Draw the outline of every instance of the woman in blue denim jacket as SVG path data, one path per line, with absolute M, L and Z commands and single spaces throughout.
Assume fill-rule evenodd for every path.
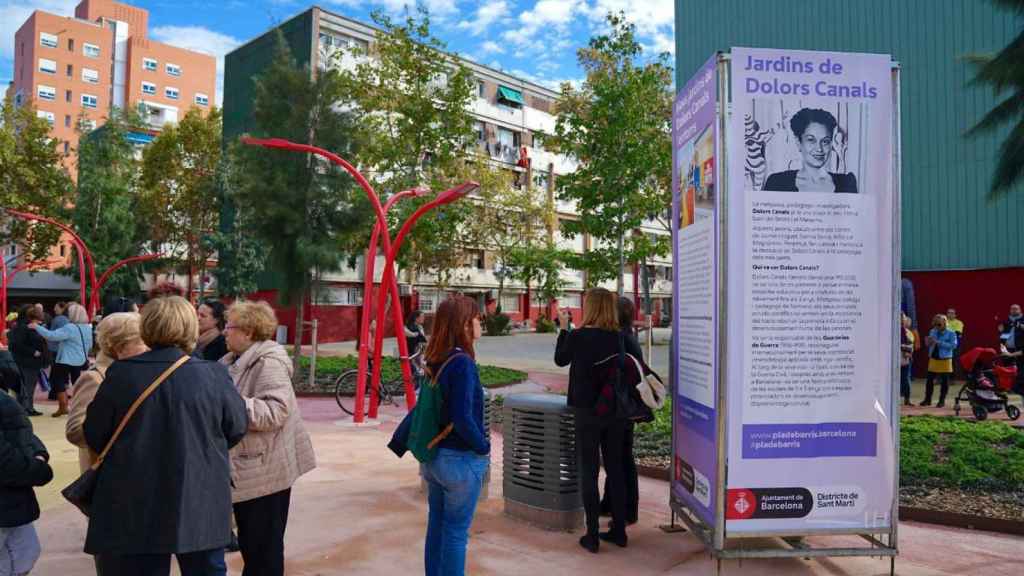
M 429 509 L 425 551 L 425 572 L 427 576 L 463 576 L 470 528 L 489 461 L 490 445 L 489 432 L 483 425 L 483 391 L 474 357 L 473 343 L 481 334 L 479 312 L 475 300 L 462 296 L 456 296 L 441 303 L 435 315 L 432 336 L 425 354 L 425 360 L 432 375 L 448 361 L 437 377 L 447 414 L 453 426 L 452 432 L 438 444 L 439 449 L 434 459 L 421 465 L 421 474 L 427 484 Z
M 66 311 L 69 322 L 57 330 L 49 330 L 40 324 L 33 321 L 29 326 L 49 342 L 59 342 L 59 348 L 50 376 L 51 385 L 57 396 L 59 409 L 51 416 L 58 417 L 68 414 L 68 403 L 67 388 L 74 384 L 88 363 L 88 355 L 93 346 L 93 332 L 86 309 L 78 303 L 70 303 Z
M 940 381 L 940 391 L 939 400 L 935 407 L 943 408 L 948 391 L 950 376 L 953 371 L 952 358 L 958 342 L 956 333 L 948 329 L 946 316 L 939 314 L 933 317 L 933 326 L 926 340 L 929 352 L 929 360 L 925 399 L 919 406 L 930 406 L 932 402 L 932 396 L 936 375 Z

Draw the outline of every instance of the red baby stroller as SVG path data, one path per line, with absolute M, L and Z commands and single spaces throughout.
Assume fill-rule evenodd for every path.
M 1009 420 L 1017 420 L 1022 413 L 1017 406 L 1009 404 L 1008 392 L 1012 389 L 1017 375 L 1017 367 L 999 364 L 999 356 L 993 348 L 974 348 L 960 356 L 960 363 L 967 377 L 966 381 L 957 394 L 954 404 L 954 412 L 959 416 L 961 400 L 969 403 L 976 420 L 985 420 L 989 414 L 1004 410 Z

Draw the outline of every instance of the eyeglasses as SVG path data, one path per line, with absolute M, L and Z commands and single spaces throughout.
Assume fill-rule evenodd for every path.
M 238 329 L 239 327 L 238 325 L 230 324 L 226 324 L 224 328 L 225 332 L 226 331 L 230 329 Z

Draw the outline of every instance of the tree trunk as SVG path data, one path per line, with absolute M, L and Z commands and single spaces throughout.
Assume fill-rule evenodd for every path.
M 302 344 L 304 329 L 304 322 L 305 304 L 307 289 L 307 283 L 303 282 L 303 287 L 300 291 L 300 296 L 296 311 L 296 317 L 294 341 L 293 364 L 293 385 L 299 383 L 301 379 L 300 367 L 301 369 Z

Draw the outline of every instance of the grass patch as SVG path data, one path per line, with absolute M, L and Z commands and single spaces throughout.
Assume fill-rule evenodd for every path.
M 1024 432 L 1000 421 L 973 422 L 951 417 L 915 416 L 901 418 L 900 459 L 901 486 L 939 487 L 1004 492 L 1024 490 Z M 635 433 L 635 452 L 638 457 L 671 457 L 671 408 L 669 402 L 656 412 L 655 422 L 637 426 Z
M 355 355 L 336 357 L 317 357 L 317 381 L 322 387 L 328 381 L 332 382 L 337 376 L 346 371 L 357 368 L 358 359 Z M 486 388 L 500 387 L 521 382 L 527 379 L 527 374 L 522 371 L 486 365 L 479 365 L 479 372 L 482 385 Z M 400 363 L 396 358 L 390 357 L 384 357 L 381 372 L 383 381 L 397 380 L 401 375 Z M 308 371 L 309 365 L 309 357 L 303 356 L 300 362 L 304 372 Z

